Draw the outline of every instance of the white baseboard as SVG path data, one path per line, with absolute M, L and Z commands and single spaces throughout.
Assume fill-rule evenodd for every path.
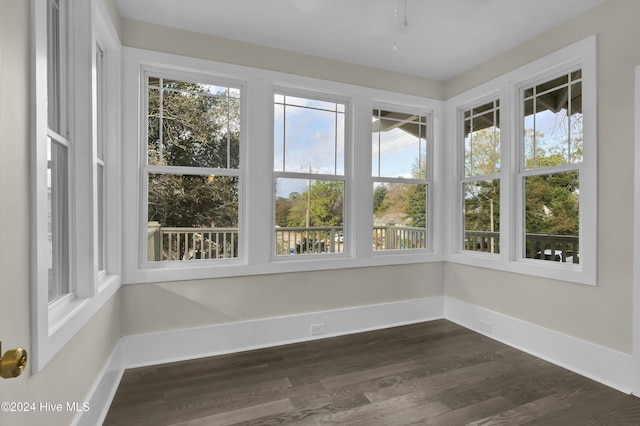
M 633 355 L 623 353 L 502 314 L 452 298 L 446 297 L 444 310 L 446 319 L 456 323 L 479 333 L 579 374 L 626 393 L 631 393 L 633 389 Z
M 443 318 L 444 299 L 440 296 L 428 298 L 310 313 L 208 326 L 183 330 L 168 331 L 123 337 L 121 342 L 124 366 L 128 368 L 256 349 L 366 331 Z M 325 333 L 311 336 L 311 325 L 324 324 Z
M 256 349 L 398 326 L 443 318 L 444 297 L 440 296 L 420 299 L 318 312 L 201 327 L 121 337 L 90 395 L 90 411 L 79 413 L 74 422 L 75 426 L 97 425 L 103 422 L 123 373 L 124 369 Z M 324 324 L 324 334 L 311 335 L 311 326 Z
M 99 377 L 89 393 L 88 401 L 88 411 L 80 412 L 73 421 L 72 426 L 90 426 L 101 425 L 104 421 L 125 369 L 121 360 L 121 340 L 119 340 L 112 352 Z

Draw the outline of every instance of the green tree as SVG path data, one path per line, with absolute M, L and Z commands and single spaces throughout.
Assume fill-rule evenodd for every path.
M 344 206 L 344 184 L 340 181 L 331 181 L 317 180 L 310 186 L 310 190 L 305 191 L 300 194 L 295 192 L 290 194 L 287 199 L 279 198 L 276 202 L 276 222 L 279 226 L 300 227 L 306 227 L 307 211 L 309 215 L 309 226 L 341 226 L 344 220 L 343 216 Z
M 410 226 L 419 227 L 425 227 L 427 222 L 426 205 L 427 196 L 426 189 L 426 185 L 422 184 L 408 184 L 404 186 L 404 191 L 407 201 L 407 205 L 405 211 L 406 216 Z M 424 179 L 427 173 L 426 166 L 426 162 L 424 158 L 416 158 L 412 167 L 412 177 L 418 179 Z
M 239 107 L 237 98 L 226 96 L 210 96 L 209 87 L 201 84 L 164 80 L 162 90 L 158 84 L 160 80 L 151 78 L 148 96 L 148 161 L 149 165 L 219 168 L 237 168 L 239 164 Z M 238 223 L 238 182 L 236 177 L 177 174 L 149 174 L 148 221 L 157 221 L 163 226 L 186 227 L 236 227 Z
M 385 198 L 388 192 L 387 185 L 381 184 L 375 188 L 374 193 L 374 203 L 373 207 L 374 215 L 378 216 L 382 214 L 386 211 L 388 206 L 384 205 Z

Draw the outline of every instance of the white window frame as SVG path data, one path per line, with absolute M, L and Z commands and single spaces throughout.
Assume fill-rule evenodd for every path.
M 285 97 L 294 97 L 344 105 L 344 161 L 342 174 L 321 174 L 309 172 L 275 171 L 272 164 L 273 184 L 279 178 L 320 180 L 325 181 L 342 181 L 344 190 L 343 232 L 349 236 L 351 226 L 349 213 L 352 207 L 350 202 L 352 168 L 351 163 L 352 141 L 352 109 L 351 98 L 284 86 L 274 86 L 272 100 L 274 100 L 276 95 L 281 95 Z M 351 243 L 347 237 L 343 252 L 332 253 L 308 254 L 301 256 L 289 256 L 277 255 L 275 251 L 276 244 L 275 213 L 276 194 L 274 190 L 272 200 L 273 210 L 271 258 L 274 263 L 282 260 L 293 261 L 316 259 L 338 258 L 351 256 Z M 275 150 L 274 132 L 271 132 L 271 149 Z M 274 109 L 272 105 L 272 115 Z
M 33 43 L 31 73 L 31 224 L 32 348 L 32 372 L 40 371 L 119 288 L 119 234 L 118 171 L 117 166 L 119 135 L 119 95 L 120 43 L 102 1 L 69 0 L 69 44 L 74 61 L 69 61 L 70 117 L 68 169 L 69 216 L 69 293 L 51 302 L 48 301 L 47 152 L 48 121 L 47 89 L 47 1 L 31 0 L 31 20 Z M 106 226 L 109 230 L 107 242 L 107 269 L 100 275 L 97 266 L 97 170 L 95 161 L 96 139 L 96 71 L 95 46 L 99 39 L 105 49 L 109 96 L 104 105 L 110 130 L 105 135 L 105 162 L 107 178 Z
M 595 286 L 597 282 L 597 123 L 596 36 L 591 36 L 539 59 L 448 100 L 447 105 L 448 116 L 451 117 L 451 147 L 447 154 L 452 168 L 450 181 L 459 187 L 462 150 L 459 141 L 460 116 L 457 111 L 496 95 L 500 98 L 501 118 L 501 225 L 500 229 L 501 253 L 497 256 L 485 256 L 461 249 L 462 227 L 459 220 L 450 220 L 447 227 L 452 236 L 447 240 L 446 259 L 452 262 Z M 523 220 L 524 214 L 523 193 L 520 183 L 521 140 L 522 124 L 521 89 L 537 81 L 547 81 L 576 69 L 582 69 L 582 94 L 584 125 L 583 160 L 580 169 L 580 261 L 577 265 L 523 258 L 522 246 L 524 235 Z M 449 218 L 459 218 L 462 211 L 460 188 L 448 192 L 456 199 L 448 200 Z
M 425 149 L 427 174 L 424 179 L 383 177 L 374 176 L 373 170 L 369 173 L 370 179 L 370 191 L 373 192 L 373 186 L 376 182 L 416 184 L 426 185 L 426 223 L 425 227 L 426 235 L 425 248 L 413 249 L 372 250 L 372 256 L 401 256 L 413 253 L 433 253 L 435 242 L 438 238 L 434 234 L 434 224 L 435 212 L 439 210 L 442 206 L 434 207 L 436 190 L 434 183 L 434 170 L 437 169 L 434 159 L 436 155 L 436 150 L 434 147 L 434 138 L 435 136 L 433 116 L 435 111 L 432 109 L 428 109 L 423 106 L 390 103 L 380 100 L 374 100 L 372 110 L 376 109 L 408 114 L 413 114 L 425 117 L 426 134 L 424 136 L 426 144 Z M 369 159 L 371 161 L 373 152 L 370 152 Z M 369 137 L 369 145 L 372 149 L 371 141 Z M 369 206 L 373 209 L 373 201 Z
M 278 72 L 146 50 L 123 47 L 123 107 L 122 180 L 135 184 L 123 185 L 123 205 L 127 207 L 123 220 L 123 282 L 127 284 L 160 282 L 358 267 L 420 263 L 444 260 L 439 243 L 442 239 L 441 212 L 437 207 L 432 214 L 432 250 L 408 250 L 402 253 L 390 253 L 375 257 L 371 245 L 371 232 L 373 221 L 371 210 L 373 195 L 371 187 L 371 112 L 376 101 L 426 112 L 432 120 L 433 144 L 440 137 L 442 101 Z M 231 81 L 244 84 L 246 116 L 242 132 L 246 139 L 241 159 L 243 166 L 242 220 L 244 253 L 243 258 L 214 264 L 207 262 L 167 262 L 163 266 L 145 265 L 140 255 L 142 216 L 141 199 L 144 195 L 141 179 L 141 144 L 144 138 L 141 87 L 141 72 L 150 67 L 185 75 L 205 75 L 216 81 Z M 349 102 L 345 117 L 351 116 L 345 139 L 352 142 L 345 149 L 345 178 L 347 182 L 345 208 L 345 224 L 349 229 L 344 238 L 352 243 L 343 255 L 273 256 L 275 219 L 273 173 L 274 91 L 285 90 L 294 94 Z M 434 149 L 432 205 L 439 203 L 442 192 L 439 188 L 438 174 L 440 150 Z
M 505 159 L 502 152 L 503 146 L 503 139 L 502 122 L 497 123 L 500 130 L 500 171 L 492 174 L 465 176 L 465 150 L 463 129 L 465 120 L 464 116 L 464 112 L 492 102 L 500 102 L 499 93 L 496 92 L 467 104 L 457 108 L 455 118 L 456 125 L 454 133 L 455 137 L 455 142 L 458 146 L 459 152 L 457 169 L 459 172 L 457 179 L 458 184 L 456 190 L 459 194 L 459 200 L 454 204 L 459 207 L 459 224 L 457 224 L 456 234 L 457 238 L 453 244 L 456 250 L 472 256 L 492 258 L 499 256 L 502 251 L 502 236 L 501 234 L 499 244 L 500 249 L 499 253 L 495 253 L 467 250 L 464 247 L 465 231 L 464 206 L 464 184 L 496 179 L 500 181 L 502 187 L 502 172 Z M 503 116 L 502 105 L 500 104 L 494 111 L 500 110 L 501 121 Z M 501 190 L 501 203 L 502 205 L 502 189 Z
M 148 261 L 148 245 L 142 242 L 147 240 L 148 216 L 148 176 L 153 173 L 157 173 L 193 175 L 212 175 L 238 177 L 239 181 L 238 189 L 239 193 L 238 214 L 238 256 L 233 258 L 198 260 L 196 267 L 203 268 L 231 265 L 244 264 L 246 239 L 244 230 L 245 226 L 243 211 L 246 197 L 244 197 L 246 136 L 246 90 L 244 82 L 223 76 L 218 76 L 191 71 L 173 69 L 155 65 L 145 65 L 141 67 L 140 96 L 140 150 L 139 154 L 140 162 L 140 171 L 141 193 L 139 209 L 140 213 L 138 255 L 141 267 L 150 269 L 154 268 L 172 270 L 184 268 L 184 262 L 194 261 Z M 228 87 L 240 90 L 240 135 L 239 168 L 217 168 L 149 165 L 147 160 L 148 156 L 147 134 L 148 124 L 148 76 L 175 79 L 180 81 Z

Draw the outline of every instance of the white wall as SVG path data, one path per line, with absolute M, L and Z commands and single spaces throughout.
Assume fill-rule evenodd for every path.
M 29 73 L 29 40 L 30 22 L 28 1 L 0 0 L 0 237 L 0 338 L 4 351 L 19 346 L 30 350 L 29 236 Z M 36 412 L 14 413 L 0 412 L 0 424 L 13 426 L 45 424 L 50 425 L 69 425 L 77 413 L 64 410 L 60 413 L 48 413 L 39 409 L 40 402 L 62 403 L 86 401 L 120 335 L 120 328 L 117 299 L 111 299 L 61 352 L 40 373 L 32 374 L 29 366 L 20 377 L 8 380 L 0 379 L 0 401 L 38 403 Z
M 632 347 L 633 197 L 634 103 L 633 95 L 634 67 L 640 63 L 640 49 L 636 46 L 640 36 L 640 2 L 632 0 L 611 0 L 602 5 L 501 55 L 491 59 L 479 66 L 454 78 L 446 83 L 445 94 L 448 98 L 592 34 L 597 34 L 598 114 L 598 285 L 594 287 L 560 282 L 451 264 L 446 265 L 446 295 L 454 298 L 626 353 L 631 353 Z
M 291 273 L 154 284 L 124 285 L 122 290 L 123 335 L 130 335 L 217 324 L 221 324 L 370 305 L 440 296 L 444 294 L 443 264 L 436 263 Z

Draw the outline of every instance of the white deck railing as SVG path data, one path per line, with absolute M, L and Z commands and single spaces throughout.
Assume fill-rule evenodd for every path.
M 149 222 L 148 227 L 148 261 L 208 259 L 233 258 L 238 256 L 238 228 L 199 228 L 177 227 L 162 227 L 156 222 Z M 324 253 L 341 253 L 344 249 L 343 226 L 321 226 L 319 227 L 279 227 L 275 228 L 276 255 Z M 376 225 L 373 229 L 373 250 L 387 250 L 419 249 L 426 247 L 426 232 L 424 228 L 391 225 Z

